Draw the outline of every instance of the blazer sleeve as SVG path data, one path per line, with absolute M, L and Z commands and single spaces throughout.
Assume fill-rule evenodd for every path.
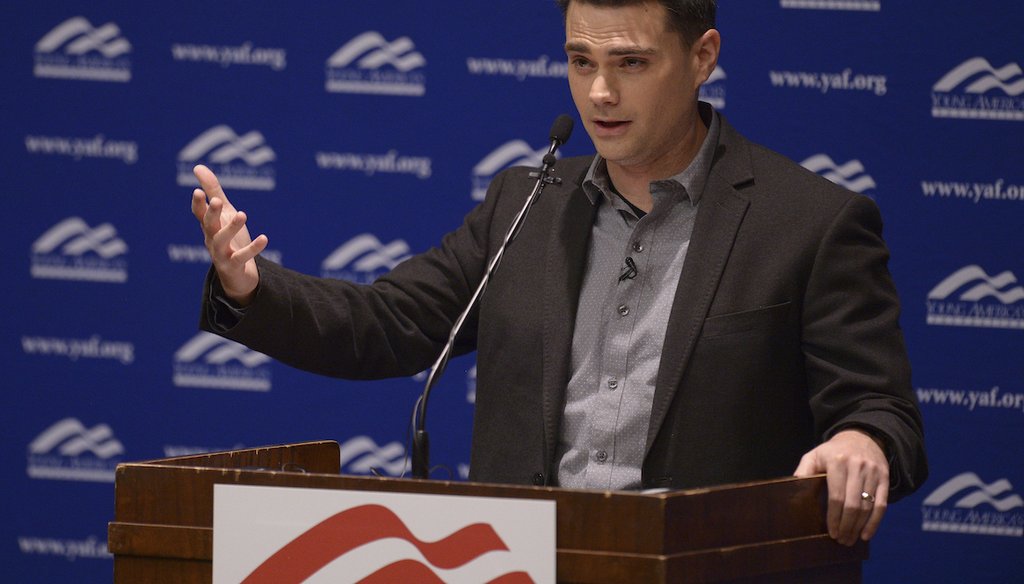
M 920 411 L 910 382 L 910 367 L 899 322 L 899 300 L 887 267 L 889 255 L 881 236 L 882 224 L 878 209 L 871 199 L 858 195 L 850 198 L 835 217 L 815 257 L 803 305 L 803 344 L 811 409 L 819 436 L 825 439 L 846 428 L 858 427 L 884 442 L 889 460 L 891 501 L 917 490 L 928 475 Z
M 243 344 L 291 366 L 319 374 L 354 379 L 370 379 L 417 374 L 431 364 L 446 341 L 455 320 L 467 304 L 482 275 L 488 255 L 488 232 L 504 176 L 499 175 L 492 183 L 487 199 L 468 214 L 461 226 L 444 237 L 440 246 L 408 259 L 368 286 L 302 274 L 258 258 L 260 281 L 255 298 L 238 321 L 228 328 L 216 326 L 214 302 L 210 294 L 218 284 L 212 267 L 205 282 L 199 327 Z M 476 321 L 473 315 L 467 322 L 456 346 L 457 355 L 474 349 L 476 341 Z

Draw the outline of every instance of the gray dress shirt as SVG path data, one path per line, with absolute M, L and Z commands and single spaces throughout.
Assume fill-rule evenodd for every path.
M 641 470 L 662 349 L 674 296 L 688 248 L 700 198 L 708 178 L 719 135 L 719 117 L 702 103 L 704 118 L 710 117 L 709 132 L 691 164 L 676 176 L 649 184 L 654 203 L 650 213 L 640 216 L 613 189 L 604 159 L 597 155 L 582 185 L 592 204 L 598 206 L 592 230 L 576 318 L 571 357 L 571 377 L 567 390 L 556 457 L 558 484 L 567 488 L 634 489 L 641 487 Z

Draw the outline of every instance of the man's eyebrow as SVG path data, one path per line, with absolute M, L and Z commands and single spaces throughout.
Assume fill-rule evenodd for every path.
M 589 53 L 589 46 L 581 42 L 575 41 L 570 41 L 565 43 L 564 50 L 567 53 L 573 52 L 582 53 Z
M 631 46 L 613 47 L 607 52 L 611 56 L 648 55 L 656 54 L 656 49 L 637 45 L 629 45 Z M 566 43 L 564 49 L 566 53 L 577 53 L 590 54 L 590 48 L 586 43 L 571 41 Z
M 641 55 L 652 55 L 656 53 L 656 49 L 649 47 L 642 47 L 638 45 L 634 45 L 630 46 L 613 48 L 609 50 L 609 55 L 614 56 Z

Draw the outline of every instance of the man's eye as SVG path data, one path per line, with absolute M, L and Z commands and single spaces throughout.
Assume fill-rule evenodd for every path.
M 632 58 L 628 58 L 623 61 L 624 66 L 628 68 L 637 68 L 642 66 L 646 63 L 641 59 Z

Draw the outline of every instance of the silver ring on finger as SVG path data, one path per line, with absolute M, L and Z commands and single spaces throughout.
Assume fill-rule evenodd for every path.
M 862 491 L 860 495 L 861 500 L 866 502 L 872 505 L 875 503 L 875 496 L 866 491 Z

